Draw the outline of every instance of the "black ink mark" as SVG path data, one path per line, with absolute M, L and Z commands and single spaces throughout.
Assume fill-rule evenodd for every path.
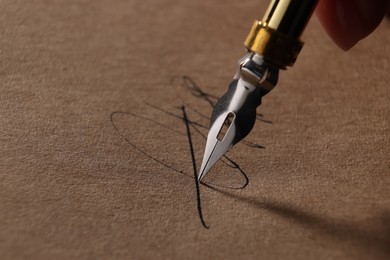
M 252 148 L 265 149 L 265 147 L 261 145 L 248 141 L 244 140 L 242 140 L 241 143 L 246 145 Z
M 194 97 L 199 98 L 208 102 L 211 107 L 214 108 L 217 101 L 218 101 L 218 97 L 217 97 L 206 92 L 202 90 L 202 89 L 193 79 L 188 76 L 185 75 L 179 78 L 183 81 L 179 84 L 184 88 L 188 90 L 190 90 L 191 93 Z M 241 143 L 250 147 L 253 148 L 261 149 L 265 149 L 265 147 L 261 145 L 260 145 L 246 140 L 242 140 Z M 264 119 L 264 115 L 260 113 L 256 113 L 256 120 L 260 121 L 265 123 L 272 124 L 272 121 Z M 187 108 L 195 112 L 196 113 L 200 116 L 210 121 L 210 117 L 205 115 L 201 113 L 197 110 L 188 106 Z M 177 77 L 171 80 L 172 84 Z M 206 128 L 208 127 L 201 125 L 200 124 L 201 127 Z M 195 124 L 200 125 L 194 122 L 190 122 Z
M 186 109 L 193 112 L 202 118 L 207 120 L 211 120 L 208 116 L 204 115 L 200 111 L 189 106 L 180 106 L 182 116 L 148 103 L 144 103 L 148 106 L 159 111 L 164 113 L 169 116 L 179 119 L 185 123 L 189 147 L 191 153 L 191 157 L 193 169 L 193 177 L 184 172 L 173 167 L 167 163 L 152 156 L 148 152 L 141 149 L 123 134 L 121 132 L 115 123 L 114 116 L 120 114 L 127 115 L 147 121 L 166 129 L 166 130 L 175 132 L 181 135 L 184 134 L 155 120 L 131 113 L 122 111 L 116 111 L 111 113 L 110 118 L 111 123 L 116 132 L 132 147 L 136 150 L 154 161 L 175 172 L 187 177 L 193 178 L 195 182 L 198 214 L 201 222 L 204 228 L 208 229 L 209 227 L 204 220 L 201 206 L 200 187 L 199 183 L 197 180 L 197 171 L 195 155 L 192 141 L 191 128 L 205 140 L 206 140 L 206 135 L 201 130 L 206 130 L 209 128 L 201 123 L 189 119 L 187 115 Z M 219 98 L 203 91 L 201 87 L 191 78 L 187 76 L 179 77 L 182 81 L 180 85 L 191 92 L 190 93 L 195 97 L 205 101 L 213 108 L 218 99 Z M 249 184 L 249 178 L 240 166 L 232 159 L 225 155 L 224 155 L 221 160 L 225 165 L 233 169 L 238 170 L 244 179 L 243 185 L 239 187 L 229 187 L 207 182 L 202 182 L 201 184 L 211 188 L 243 189 Z M 262 149 L 266 147 L 245 140 L 240 143 L 256 149 Z M 257 113 L 257 119 L 267 123 L 273 123 L 263 119 L 263 115 Z
M 182 116 L 177 115 L 173 113 L 158 107 L 152 104 L 145 102 L 146 105 L 161 112 L 163 112 L 170 116 L 177 118 L 181 120 L 183 119 Z M 202 128 L 207 129 L 207 127 L 199 123 L 193 121 L 189 121 L 190 125 L 196 125 Z M 181 110 L 181 107 L 180 108 Z
M 193 178 L 195 182 L 197 202 L 197 208 L 199 217 L 203 227 L 209 230 L 209 226 L 205 222 L 203 216 L 201 205 L 200 189 L 199 184 L 197 180 L 197 172 L 196 161 L 193 147 L 192 138 L 190 130 L 190 126 L 205 139 L 205 137 L 200 131 L 188 117 L 184 105 L 181 108 L 183 115 L 182 117 L 177 117 L 185 123 L 187 136 L 190 150 L 193 169 Z M 130 145 L 136 150 L 149 158 L 154 161 L 170 169 L 187 177 L 191 177 L 184 172 L 175 168 L 164 162 L 155 158 L 148 153 L 141 149 L 125 136 L 121 132 L 115 123 L 115 115 L 127 115 L 147 121 L 151 122 L 170 131 L 173 131 L 179 134 L 183 134 L 181 132 L 177 131 L 166 126 L 154 120 L 137 115 L 127 112 L 120 111 L 116 111 L 111 113 L 110 118 L 111 124 L 117 133 Z M 223 161 L 227 166 L 238 170 L 243 177 L 245 181 L 243 185 L 237 188 L 214 184 L 206 182 L 202 182 L 202 184 L 211 187 L 215 188 L 240 189 L 244 189 L 249 183 L 249 179 L 245 173 L 241 168 L 238 163 L 226 156 L 223 157 L 228 161 Z M 176 114 L 170 113 L 170 116 L 177 116 Z
M 184 175 L 187 176 L 183 171 L 179 170 L 178 170 L 163 162 L 151 156 L 147 153 L 142 150 L 135 145 L 121 133 L 115 124 L 113 119 L 116 114 L 124 114 L 129 115 L 151 121 L 161 126 L 165 127 L 165 126 L 159 123 L 149 119 L 138 116 L 128 112 L 116 111 L 111 113 L 110 118 L 111 124 L 119 135 L 129 144 L 135 149 L 138 151 L 151 159 L 156 162 L 176 172 Z
M 198 98 L 200 98 L 208 102 L 211 107 L 214 108 L 215 104 L 218 99 L 218 97 L 205 92 L 199 87 L 193 79 L 188 76 L 185 75 L 180 77 L 182 81 L 182 86 L 190 91 L 192 95 Z M 172 84 L 173 82 L 177 77 L 174 77 L 171 81 Z
M 269 124 L 273 124 L 273 122 L 269 120 L 264 119 L 262 114 L 257 113 L 256 116 L 256 120 Z
M 236 188 L 219 185 L 206 182 L 203 181 L 202 183 L 206 183 L 211 186 L 226 188 L 231 189 L 244 189 L 249 183 L 249 179 L 246 174 L 241 168 L 238 163 L 237 163 L 230 158 L 225 154 L 221 159 L 221 162 L 228 166 L 229 167 L 235 169 L 237 169 L 244 178 L 245 180 L 244 184 L 240 187 Z M 207 127 L 196 122 L 192 121 L 187 118 L 187 121 L 190 126 L 205 140 L 206 140 L 206 135 L 203 134 L 198 127 L 207 129 Z M 177 118 L 181 120 L 184 118 L 180 116 L 160 108 L 150 104 L 146 103 L 149 106 L 161 112 L 163 112 L 169 115 Z M 245 140 L 244 144 L 250 147 L 255 148 L 266 148 L 262 146 L 257 144 L 246 141 Z
M 245 173 L 237 163 L 226 156 L 223 157 L 225 158 L 232 164 L 234 165 L 230 167 L 232 167 L 239 170 L 242 175 L 243 175 L 245 179 L 245 183 L 243 187 L 242 188 L 242 189 L 246 188 L 246 187 L 249 183 L 249 179 L 247 175 Z
M 172 131 L 184 136 L 183 133 L 180 132 L 160 123 L 155 120 L 147 118 L 128 112 L 116 111 L 112 112 L 110 116 L 111 124 L 117 133 L 131 146 L 138 151 L 152 160 L 172 170 L 177 173 L 179 173 L 186 177 L 192 178 L 191 175 L 168 164 L 156 158 L 151 155 L 146 151 L 140 148 L 122 133 L 118 127 L 115 122 L 115 115 L 126 115 L 141 119 L 145 121 L 151 122 L 169 131 Z M 208 183 L 210 186 L 229 189 L 235 190 L 239 189 L 243 189 L 249 184 L 249 180 L 245 173 L 236 162 L 231 159 L 225 155 L 221 161 L 227 166 L 233 169 L 237 169 L 244 179 L 244 183 L 238 187 L 234 187 L 221 185 L 214 183 Z M 188 120 L 189 125 L 206 141 L 206 138 L 192 121 Z M 179 119 L 182 123 L 183 117 L 156 107 L 157 110 L 168 113 L 169 115 Z
M 196 189 L 197 201 L 197 206 L 199 217 L 203 226 L 207 229 L 210 227 L 206 225 L 206 224 L 204 220 L 201 205 L 201 201 L 199 184 L 198 179 L 196 162 L 191 135 L 189 121 L 185 110 L 185 106 L 181 107 L 183 114 L 183 120 L 186 126 L 186 128 L 188 140 L 191 156 L 192 161 L 195 185 Z
M 214 108 L 217 101 L 218 101 L 219 97 L 216 96 L 208 93 L 202 90 L 202 89 L 191 77 L 184 75 L 184 76 L 172 78 L 171 83 L 173 84 L 174 80 L 178 78 L 182 80 L 181 85 L 183 87 L 189 90 L 194 97 L 200 98 L 208 102 L 211 107 Z M 272 124 L 273 122 L 269 120 L 264 119 L 264 115 L 260 113 L 256 113 L 256 120 L 261 121 L 265 123 Z

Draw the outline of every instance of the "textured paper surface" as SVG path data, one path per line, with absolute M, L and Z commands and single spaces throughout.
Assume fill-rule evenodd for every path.
M 266 148 L 254 148 L 244 144 L 237 145 L 228 155 L 247 175 L 250 183 L 243 189 L 245 178 L 232 164 L 219 163 L 205 180 L 216 188 L 200 187 L 201 206 L 207 230 L 199 220 L 193 170 L 182 107 L 187 112 L 196 161 L 199 169 L 205 142 L 201 134 L 205 135 L 211 108 L 208 101 L 199 96 L 199 90 L 207 92 L 211 99 L 224 93 L 235 71 L 235 61 L 244 54 L 243 41 L 254 19 L 262 17 L 267 1 L 181 1 L 175 0 L 91 1 L 24 1 L 6 0 L 1 3 L 0 58 L 1 94 L 0 101 L 0 259 L 356 259 L 388 259 L 390 255 L 390 133 L 389 129 L 390 109 L 390 22 L 386 19 L 374 34 L 347 53 L 340 51 L 329 39 L 314 16 L 303 37 L 306 44 L 295 66 L 280 73 L 279 85 L 265 98 L 259 112 L 262 116 L 246 140 Z

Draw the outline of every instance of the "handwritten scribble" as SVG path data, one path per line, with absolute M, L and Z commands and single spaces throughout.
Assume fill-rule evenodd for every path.
M 176 172 L 184 175 L 187 176 L 184 172 L 185 171 L 179 170 L 150 155 L 145 151 L 141 149 L 137 146 L 129 139 L 123 134 L 121 132 L 115 123 L 115 115 L 119 115 L 121 114 L 128 115 L 132 115 L 130 116 L 141 118 L 147 121 L 151 121 L 165 128 L 167 126 L 165 126 L 154 120 L 149 119 L 129 112 L 117 111 L 110 113 L 110 121 L 116 132 L 130 145 L 136 150 L 156 162 Z M 170 129 L 168 130 L 172 131 L 176 130 Z
M 192 175 L 169 164 L 169 162 L 165 162 L 157 157 L 153 157 L 150 152 L 137 146 L 134 142 L 123 133 L 115 121 L 116 116 L 121 115 L 126 115 L 147 122 L 151 123 L 161 128 L 166 131 L 175 133 L 182 135 L 183 133 L 169 126 L 163 124 L 159 121 L 124 111 L 116 111 L 111 113 L 110 117 L 110 121 L 115 131 L 133 148 L 157 163 L 181 175 L 195 180 L 196 197 L 197 201 L 197 207 L 199 218 L 203 227 L 208 229 L 209 227 L 204 220 L 201 205 L 200 188 L 197 179 L 197 171 L 196 167 L 197 163 L 195 157 L 191 130 L 192 130 L 203 139 L 206 140 L 206 136 L 202 131 L 207 131 L 208 127 L 200 122 L 194 121 L 188 117 L 187 110 L 197 115 L 201 118 L 209 120 L 209 116 L 203 114 L 196 109 L 188 105 L 182 105 L 175 108 L 180 110 L 181 113 L 176 113 L 165 110 L 155 105 L 144 103 L 147 107 L 154 109 L 166 116 L 172 117 L 176 118 L 185 124 L 186 130 L 186 134 L 191 157 L 193 171 Z M 193 96 L 208 104 L 212 109 L 219 98 L 206 92 L 191 78 L 187 76 L 173 78 L 171 82 L 173 85 L 175 81 L 179 80 L 179 86 L 190 93 Z M 208 187 L 215 187 L 231 189 L 244 189 L 249 183 L 249 178 L 237 162 L 225 155 L 221 160 L 223 164 L 237 171 L 243 178 L 243 183 L 237 187 L 231 186 L 221 185 L 217 183 L 207 182 L 201 182 Z M 244 141 L 243 144 L 251 148 L 258 149 L 263 149 L 264 147 L 258 144 L 248 141 Z M 263 115 L 258 114 L 256 119 L 266 123 L 273 123 L 263 119 Z
M 209 105 L 213 108 L 214 108 L 217 101 L 218 101 L 219 97 L 216 96 L 206 92 L 202 90 L 202 89 L 193 79 L 188 76 L 184 75 L 185 76 L 175 77 L 171 80 L 172 85 L 173 84 L 175 80 L 181 80 L 180 85 L 184 88 L 190 91 L 190 92 L 193 96 L 204 100 L 209 103 Z M 261 121 L 265 123 L 272 124 L 272 121 L 268 120 L 265 119 L 263 114 L 259 113 L 256 113 L 256 120 Z M 209 119 L 208 115 L 204 117 Z
M 172 79 L 171 83 L 172 83 L 176 80 L 180 80 L 180 86 L 190 91 L 190 92 L 194 97 L 199 98 L 205 101 L 214 109 L 215 105 L 219 98 L 202 90 L 202 88 L 191 78 L 187 76 L 182 76 L 180 77 L 176 77 Z M 245 140 L 242 140 L 241 143 L 246 145 L 252 148 L 264 149 L 265 147 L 261 145 Z M 260 113 L 256 113 L 256 120 L 259 121 L 264 122 L 262 123 L 272 124 L 272 121 L 264 119 L 264 115 Z M 190 109 L 202 117 L 207 119 L 210 120 L 210 117 L 202 114 L 197 110 L 192 108 L 188 108 Z
M 160 123 L 158 121 L 141 116 L 133 113 L 121 111 L 116 111 L 111 113 L 110 118 L 111 123 L 114 129 L 121 137 L 125 141 L 133 148 L 144 155 L 150 159 L 167 168 L 186 177 L 193 178 L 192 174 L 190 174 L 171 165 L 156 157 L 152 156 L 150 152 L 136 145 L 136 143 L 125 135 L 121 129 L 117 122 L 117 116 L 123 115 L 131 117 L 133 119 L 139 119 L 145 122 L 148 122 L 160 127 L 167 132 L 171 131 L 179 135 L 183 134 L 182 133 L 170 127 Z M 224 165 L 237 171 L 242 176 L 243 180 L 242 184 L 235 186 L 229 186 L 223 185 L 216 183 L 206 182 L 211 186 L 222 188 L 235 190 L 240 189 L 244 189 L 248 185 L 249 181 L 248 177 L 238 163 L 237 163 L 232 159 L 227 156 L 225 156 L 221 161 Z M 195 131 L 198 134 L 205 140 L 206 138 L 194 124 L 194 122 L 188 119 L 188 123 Z M 176 119 L 176 116 L 182 123 L 184 118 L 177 115 L 172 114 Z

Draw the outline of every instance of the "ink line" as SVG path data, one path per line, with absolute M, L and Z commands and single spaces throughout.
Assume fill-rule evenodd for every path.
M 209 229 L 209 227 L 205 222 L 203 216 L 201 205 L 200 189 L 199 185 L 197 172 L 196 161 L 193 146 L 191 134 L 189 125 L 189 121 L 185 110 L 185 105 L 181 107 L 183 114 L 183 119 L 185 123 L 186 127 L 187 134 L 188 140 L 191 156 L 194 174 L 194 178 L 196 190 L 197 200 L 197 207 L 200 220 L 203 226 L 207 229 Z
M 110 116 L 111 123 L 114 128 L 119 135 L 129 144 L 135 149 L 138 151 L 151 159 L 156 162 L 176 172 L 184 175 L 187 176 L 183 171 L 179 170 L 178 170 L 167 164 L 151 156 L 147 153 L 142 150 L 135 145 L 121 133 L 116 125 L 115 126 L 114 119 L 114 115 L 118 114 L 122 114 L 131 115 L 136 117 L 140 117 L 127 112 L 118 111 L 114 111 L 116 112 L 112 112 Z

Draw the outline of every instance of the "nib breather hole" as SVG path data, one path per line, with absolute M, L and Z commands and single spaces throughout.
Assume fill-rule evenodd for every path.
M 219 132 L 217 137 L 218 141 L 222 141 L 224 138 L 233 121 L 235 117 L 234 113 L 230 112 L 227 116 Z

